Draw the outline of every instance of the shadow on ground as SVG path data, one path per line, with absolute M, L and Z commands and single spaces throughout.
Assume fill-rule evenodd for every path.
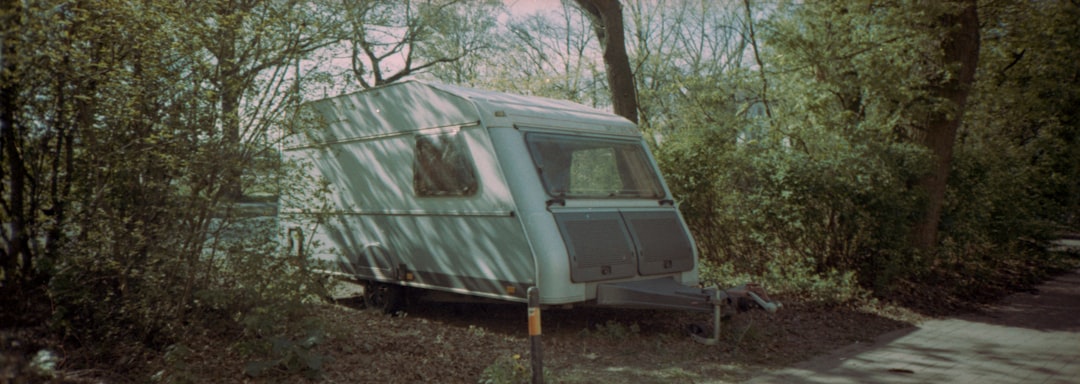
M 917 326 L 884 335 L 874 343 L 852 345 L 795 365 L 753 379 L 751 383 L 819 383 L 824 384 L 847 383 L 1059 383 L 1075 382 L 1080 372 L 1080 316 L 1080 271 L 1073 271 L 1046 282 L 1033 290 L 1010 295 L 997 304 L 973 313 L 924 321 Z
M 720 382 L 742 381 L 763 371 L 790 365 L 852 343 L 869 343 L 881 334 L 912 327 L 909 323 L 895 320 L 852 306 L 822 306 L 790 302 L 776 314 L 754 311 L 741 314 L 723 323 L 721 345 L 707 346 L 693 342 L 686 330 L 690 323 L 711 323 L 710 315 L 702 313 L 581 307 L 545 310 L 542 315 L 545 364 L 555 382 L 574 383 L 635 382 L 639 383 Z M 527 356 L 528 349 L 526 305 L 520 304 L 492 304 L 419 302 L 411 303 L 402 320 L 437 323 L 468 332 L 494 333 L 508 342 L 510 353 Z

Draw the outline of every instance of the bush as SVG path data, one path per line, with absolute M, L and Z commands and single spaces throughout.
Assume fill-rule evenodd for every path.
M 531 368 L 528 361 L 523 360 L 521 355 L 515 354 L 511 356 L 499 356 L 494 363 L 484 369 L 478 382 L 484 384 L 505 384 L 528 383 L 531 379 Z
M 194 255 L 151 246 L 143 255 L 130 255 L 126 258 L 100 256 L 88 248 L 76 248 L 58 269 L 50 285 L 50 293 L 56 305 L 52 323 L 54 328 L 101 359 L 115 360 L 113 345 L 124 344 L 156 351 L 176 348 L 182 340 L 197 334 L 210 334 L 236 340 L 253 360 L 265 365 L 269 361 L 286 366 L 285 373 L 305 373 L 319 357 L 308 354 L 306 342 L 320 332 L 320 327 L 308 319 L 309 305 L 326 297 L 327 281 L 307 270 L 301 260 L 279 253 L 272 220 L 260 222 L 237 222 L 235 228 L 220 231 L 208 242 L 216 245 Z M 251 369 L 257 374 L 265 374 L 265 370 Z
M 929 164 L 922 148 L 871 136 L 834 134 L 811 126 L 781 135 L 734 135 L 722 128 L 689 129 L 667 136 L 654 151 L 695 238 L 702 260 L 703 280 L 722 285 L 735 285 L 752 280 L 767 284 L 771 290 L 829 302 L 863 296 L 866 290 L 878 296 L 897 298 L 921 305 L 926 301 L 953 302 L 996 297 L 1010 290 L 1033 284 L 1063 263 L 1037 246 L 1062 228 L 1052 212 L 1068 210 L 1043 196 L 1044 172 L 1029 160 L 1031 154 L 1012 150 L 1000 140 L 970 141 L 956 155 L 940 230 L 941 246 L 931 253 L 912 250 L 907 240 L 923 202 L 913 187 Z M 927 301 L 929 291 L 938 297 Z
M 681 198 L 680 206 L 696 238 L 703 260 L 728 274 L 734 272 L 772 281 L 772 285 L 808 288 L 831 280 L 845 291 L 852 282 L 877 290 L 886 290 L 889 284 L 918 262 L 906 248 L 907 227 L 920 201 L 904 193 L 905 186 L 914 179 L 923 163 L 921 150 L 906 145 L 854 143 L 839 137 L 825 135 L 814 142 L 807 139 L 803 147 L 767 137 L 718 146 L 717 131 L 705 131 L 668 139 L 656 152 L 675 194 Z M 812 148 L 827 145 L 825 149 Z

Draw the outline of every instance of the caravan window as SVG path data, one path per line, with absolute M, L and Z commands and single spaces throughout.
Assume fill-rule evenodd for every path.
M 659 198 L 664 196 L 660 181 L 640 141 L 537 133 L 529 133 L 526 138 L 532 157 L 547 191 L 551 196 L 593 198 Z
M 474 195 L 478 188 L 474 167 L 466 145 L 458 131 L 415 136 L 414 191 L 418 196 L 467 196 Z

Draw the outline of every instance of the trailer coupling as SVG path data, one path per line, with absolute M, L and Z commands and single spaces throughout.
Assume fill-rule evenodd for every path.
M 758 284 L 750 283 L 726 289 L 687 287 L 670 278 L 657 279 L 618 283 L 602 284 L 597 287 L 597 305 L 625 308 L 689 310 L 703 312 L 713 312 L 713 331 L 711 337 L 702 336 L 704 330 L 699 328 L 696 332 L 691 332 L 692 338 L 697 342 L 708 345 L 716 345 L 719 341 L 719 333 L 721 320 L 734 314 L 760 308 L 772 313 L 776 312 L 783 305 L 770 299 L 764 289 Z
M 711 302 L 713 311 L 712 336 L 703 336 L 704 329 L 692 329 L 690 334 L 694 341 L 707 345 L 717 345 L 720 339 L 721 319 L 729 316 L 733 313 L 745 312 L 756 307 L 763 309 L 770 313 L 775 313 L 782 305 L 781 303 L 771 300 L 760 285 L 753 283 L 749 283 L 722 290 L 716 289 L 714 298 Z

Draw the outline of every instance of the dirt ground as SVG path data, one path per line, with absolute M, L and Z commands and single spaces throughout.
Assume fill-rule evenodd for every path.
M 70 369 L 70 360 L 77 359 L 78 350 L 65 350 L 50 338 L 45 326 L 0 330 L 0 384 L 47 383 L 254 383 L 293 382 L 361 383 L 504 383 L 529 382 L 529 348 L 526 307 L 520 304 L 480 304 L 414 303 L 397 317 L 359 308 L 357 300 L 341 299 L 337 303 L 312 305 L 311 310 L 327 334 L 295 361 L 310 364 L 314 377 L 278 372 L 280 365 L 256 377 L 249 374 L 251 355 L 244 352 L 242 343 L 210 335 L 182 341 L 188 347 L 184 354 L 156 353 L 123 357 L 115 366 L 146 366 L 142 372 L 116 372 L 107 365 L 87 370 Z M 711 322 L 708 314 L 682 312 L 587 308 L 543 310 L 543 365 L 547 383 L 739 383 L 767 371 L 803 362 L 839 349 L 873 342 L 878 336 L 932 320 L 902 307 L 862 303 L 837 305 L 808 304 L 790 297 L 774 297 L 785 306 L 773 315 L 760 310 L 741 314 L 723 323 L 721 344 L 711 347 L 695 343 L 687 334 L 687 324 Z M 1050 321 L 1049 312 L 1022 310 L 994 314 L 1003 321 L 1020 316 L 1027 325 Z M 27 371 L 34 366 L 50 366 L 52 378 Z M 1052 312 L 1073 320 L 1075 312 Z M 1010 303 L 1008 298 L 1002 303 L 1016 307 L 1031 302 Z M 1065 245 L 1080 250 L 1080 240 Z
M 263 383 L 288 382 L 363 383 L 527 383 L 530 375 L 527 309 L 523 304 L 413 303 L 396 317 L 360 307 L 357 300 L 341 297 L 336 303 L 314 304 L 310 309 L 326 334 L 310 347 L 289 358 L 291 363 L 310 364 L 306 372 L 315 376 L 284 372 L 280 364 L 259 375 L 251 375 L 251 356 L 238 341 L 211 335 L 184 340 L 185 353 L 118 354 L 127 361 L 116 362 L 114 366 L 141 366 L 141 372 L 116 372 L 107 365 L 88 370 L 73 370 L 78 351 L 67 351 L 50 340 L 46 328 L 0 329 L 0 384 L 45 382 L 60 383 Z M 547 309 L 542 312 L 544 373 L 547 383 L 736 383 L 838 350 L 873 343 L 878 336 L 934 320 L 899 306 L 859 303 L 831 305 L 811 304 L 783 296 L 774 298 L 785 305 L 775 315 L 758 310 L 737 315 L 723 323 L 721 344 L 712 347 L 694 343 L 687 333 L 689 323 L 710 324 L 710 315 L 685 312 L 590 308 Z M 1046 312 L 1024 310 L 994 315 L 1006 319 L 1025 315 L 1024 322 L 1034 325 L 1049 318 Z M 54 378 L 26 373 L 40 359 L 54 366 Z M 1073 319 L 1073 312 L 1058 314 Z M 56 350 L 50 355 L 41 351 L 50 348 Z M 1026 294 L 1038 294 L 1038 290 L 1028 290 Z
M 908 326 L 914 315 L 887 315 L 885 309 L 842 306 L 824 308 L 789 302 L 776 315 L 758 311 L 741 314 L 724 324 L 722 344 L 715 346 L 698 345 L 687 335 L 686 326 L 691 323 L 709 323 L 709 315 L 679 312 L 583 308 L 547 310 L 542 313 L 544 371 L 548 383 L 619 383 L 740 382 L 766 369 L 785 366 L 854 342 L 870 342 L 878 335 Z M 321 381 L 335 383 L 445 383 L 518 382 L 529 379 L 529 348 L 526 308 L 522 305 L 421 303 L 410 307 L 402 316 L 391 316 L 350 306 L 348 300 L 342 305 L 327 305 L 317 309 L 332 335 L 316 350 L 329 358 L 322 367 Z M 225 377 L 200 377 L 200 381 L 235 382 L 270 382 L 273 378 L 253 380 L 236 368 L 221 364 L 239 358 L 225 346 L 204 346 L 204 350 L 219 356 L 206 356 L 190 361 L 193 372 L 233 372 Z

